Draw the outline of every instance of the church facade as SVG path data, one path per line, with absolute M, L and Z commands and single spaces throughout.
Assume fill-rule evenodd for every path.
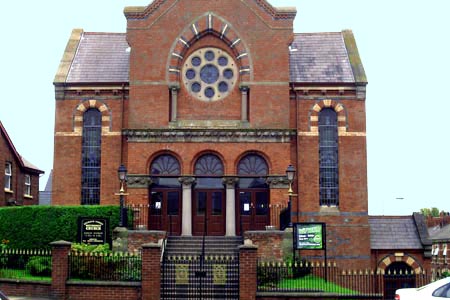
M 117 170 L 120 165 L 125 165 L 128 171 L 126 203 L 148 205 L 147 229 L 152 230 L 170 230 L 177 235 L 214 235 L 235 236 L 249 230 L 264 230 L 268 226 L 280 227 L 276 208 L 291 205 L 290 222 L 325 222 L 327 230 L 327 253 L 330 258 L 355 267 L 370 266 L 370 233 L 368 217 L 365 102 L 367 81 L 352 32 L 348 30 L 328 33 L 293 33 L 296 8 L 275 8 L 267 0 L 223 0 L 219 1 L 155 0 L 145 7 L 127 7 L 124 11 L 127 23 L 126 33 L 97 33 L 73 29 L 54 81 L 56 110 L 52 205 L 117 205 L 119 185 Z M 294 195 L 288 196 L 289 183 L 285 171 L 290 164 L 297 170 L 292 185 Z

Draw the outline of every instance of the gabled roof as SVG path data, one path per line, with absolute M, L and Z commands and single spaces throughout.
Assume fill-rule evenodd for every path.
M 290 47 L 290 81 L 294 83 L 344 83 L 367 82 L 362 64 L 360 60 L 352 32 L 348 30 L 342 32 L 320 33 L 305 33 L 295 34 L 293 42 Z
M 20 155 L 19 154 L 16 149 L 9 136 L 1 121 L 0 122 L 0 131 L 11 151 L 16 158 L 19 163 L 21 168 L 23 169 L 27 169 L 31 171 L 36 173 L 43 174 L 44 172 L 29 162 Z
M 126 41 L 126 35 L 122 33 L 83 33 L 79 42 L 76 53 L 67 76 L 66 83 L 79 82 L 127 82 L 129 79 L 129 47 Z
M 135 6 L 125 7 L 124 12 L 127 19 L 143 19 L 148 17 L 154 13 L 157 12 L 160 7 L 165 4 L 166 0 L 152 0 L 149 5 L 145 6 Z M 254 2 L 266 13 L 274 19 L 294 19 L 297 11 L 295 7 L 275 7 L 270 4 L 267 0 L 251 0 Z
M 344 83 L 359 83 L 366 84 L 367 81 L 352 32 L 348 30 L 342 32 L 328 33 L 307 33 L 295 34 L 294 40 L 289 49 L 290 59 L 290 82 L 295 83 L 311 83 L 315 84 Z M 66 50 L 55 78 L 55 83 L 129 83 L 129 63 L 130 56 L 129 47 L 124 33 L 93 33 L 85 32 L 75 28 L 67 45 Z
M 434 233 L 430 238 L 431 240 L 436 241 L 450 241 L 450 224 L 441 228 Z
M 416 223 L 413 216 L 369 216 L 369 222 L 371 234 L 371 249 L 389 249 L 393 250 L 398 249 L 398 250 L 407 249 L 425 249 L 425 245 L 422 243 Z

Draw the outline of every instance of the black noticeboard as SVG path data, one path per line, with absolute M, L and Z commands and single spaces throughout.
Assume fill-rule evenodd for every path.
M 109 218 L 85 217 L 78 217 L 78 242 L 81 243 L 96 245 L 97 244 L 104 244 L 106 243 L 111 245 L 111 240 L 109 228 Z
M 294 234 L 294 248 L 299 250 L 303 249 L 310 250 L 326 250 L 326 236 L 325 223 L 295 223 L 293 232 Z

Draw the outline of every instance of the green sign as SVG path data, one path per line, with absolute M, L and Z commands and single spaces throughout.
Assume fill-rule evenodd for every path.
M 295 223 L 293 228 L 294 238 L 294 249 L 301 250 L 301 249 L 316 250 L 325 250 L 325 240 L 326 232 L 324 223 Z

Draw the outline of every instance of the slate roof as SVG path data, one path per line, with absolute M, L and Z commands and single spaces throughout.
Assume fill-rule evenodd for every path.
M 129 78 L 129 47 L 124 33 L 90 33 L 84 32 L 81 37 L 77 50 L 69 71 L 66 82 L 71 83 L 81 82 L 85 83 L 96 82 L 128 82 Z
M 351 83 L 355 82 L 352 69 L 342 33 L 339 32 L 335 33 L 309 33 L 295 34 L 294 40 L 290 49 L 290 78 L 291 82 L 326 83 L 334 83 L 338 82 Z
M 294 40 L 289 49 L 290 59 L 290 80 L 294 83 L 344 83 L 367 82 L 352 31 L 346 30 L 341 32 L 329 33 L 302 33 L 294 35 Z M 74 30 L 66 48 L 66 51 L 54 82 L 77 83 L 120 83 L 129 82 L 129 59 L 130 55 L 125 33 L 91 33 L 78 29 Z
M 389 249 L 393 250 L 398 249 L 398 250 L 405 249 L 424 249 L 424 245 L 422 244 L 420 235 L 413 216 L 369 216 L 369 222 L 371 234 L 371 249 Z
M 430 238 L 431 240 L 436 241 L 450 241 L 450 224 L 441 228 L 433 234 Z

